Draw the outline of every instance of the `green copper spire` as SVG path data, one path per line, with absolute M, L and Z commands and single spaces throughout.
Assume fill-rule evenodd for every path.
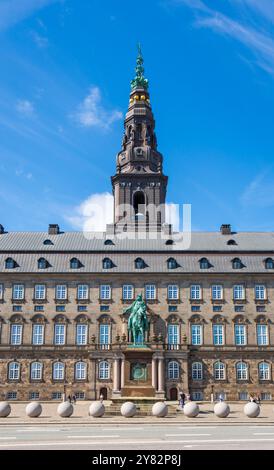
M 144 62 L 141 49 L 141 45 L 139 43 L 138 46 L 138 54 L 136 64 L 137 64 L 135 69 L 136 73 L 136 74 L 135 78 L 131 81 L 131 89 L 133 89 L 139 87 L 143 88 L 147 90 L 149 85 L 148 81 L 144 76 L 144 69 L 143 64 Z

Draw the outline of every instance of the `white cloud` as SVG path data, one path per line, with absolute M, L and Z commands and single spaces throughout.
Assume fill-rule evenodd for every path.
M 22 115 L 28 117 L 30 117 L 34 115 L 34 108 L 33 103 L 28 100 L 18 100 L 16 104 L 16 110 Z
M 36 44 L 38 48 L 45 48 L 49 45 L 49 41 L 47 37 L 39 34 L 35 31 L 31 31 L 31 33 L 30 34 L 35 44 Z
M 178 0 L 179 3 L 183 4 L 192 9 L 196 16 L 196 26 L 210 29 L 214 32 L 228 36 L 236 40 L 243 45 L 254 55 L 257 65 L 263 69 L 269 74 L 274 75 L 274 35 L 271 29 L 265 31 L 265 25 L 260 24 L 259 18 L 254 12 L 258 10 L 263 18 L 274 20 L 274 5 L 270 6 L 266 1 L 259 2 L 258 0 L 230 0 L 234 6 L 242 7 L 244 6 L 248 8 L 248 14 L 244 13 L 236 8 L 236 13 L 237 19 L 231 17 L 222 13 L 221 11 L 210 8 L 201 0 Z
M 64 0 L 1 0 L 0 7 L 0 31 L 6 30 L 14 25 L 30 16 L 35 12 L 51 4 L 59 2 Z
M 240 201 L 243 207 L 259 207 L 263 208 L 270 207 L 274 205 L 274 193 L 273 172 L 270 167 L 257 175 L 247 186 L 244 190 L 240 198 Z
M 77 111 L 72 114 L 71 116 L 75 122 L 77 122 L 80 126 L 89 128 L 90 127 L 98 127 L 108 129 L 112 123 L 122 118 L 122 113 L 117 110 L 108 110 L 103 107 L 101 103 L 101 93 L 99 88 L 93 85 L 90 89 L 88 94 L 78 107 Z

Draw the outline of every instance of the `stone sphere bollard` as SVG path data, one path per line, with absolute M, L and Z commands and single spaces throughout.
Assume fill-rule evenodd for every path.
M 74 409 L 72 404 L 66 401 L 58 405 L 57 412 L 59 416 L 65 418 L 70 417 L 73 413 Z
M 26 407 L 26 414 L 28 417 L 35 418 L 40 416 L 42 412 L 42 407 L 40 403 L 36 402 L 30 402 Z
M 229 415 L 230 411 L 230 408 L 228 404 L 224 402 L 220 402 L 216 404 L 215 404 L 214 408 L 214 412 L 217 417 L 221 418 L 225 418 Z
M 4 402 L 0 402 L 0 417 L 5 417 L 9 416 L 9 415 L 11 412 L 11 407 L 8 402 L 2 401 Z
M 89 408 L 89 412 L 90 416 L 97 417 L 101 417 L 104 415 L 105 411 L 105 407 L 103 404 L 103 403 L 96 401 L 91 404 Z
M 121 407 L 121 415 L 125 417 L 132 417 L 136 414 L 137 408 L 136 410 L 136 405 L 132 402 L 125 402 Z
M 199 413 L 199 406 L 194 402 L 187 402 L 184 406 L 184 407 L 183 411 L 185 416 L 192 418 L 196 417 Z
M 155 416 L 159 417 L 163 417 L 167 416 L 168 412 L 168 407 L 166 403 L 164 402 L 157 402 L 153 405 L 152 410 L 152 415 Z
M 255 418 L 259 416 L 260 412 L 260 408 L 258 404 L 254 402 L 248 402 L 244 407 L 244 413 L 247 417 L 251 418 Z

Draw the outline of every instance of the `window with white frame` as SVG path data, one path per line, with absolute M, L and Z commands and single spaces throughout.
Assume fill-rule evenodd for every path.
M 238 285 L 234 285 L 233 292 L 233 296 L 234 300 L 245 300 L 245 289 L 244 285 L 240 284 Z
M 55 345 L 63 345 L 65 344 L 66 336 L 66 325 L 64 324 L 55 324 L 54 331 L 54 341 Z
M 80 361 L 75 364 L 75 380 L 86 380 L 87 376 L 87 364 L 84 362 Z
M 134 293 L 134 289 L 133 285 L 128 284 L 124 284 L 122 288 L 122 296 L 123 300 L 132 300 L 133 298 Z
M 110 300 L 111 298 L 111 286 L 109 285 L 100 285 L 100 299 L 103 300 Z
M 265 300 L 266 298 L 266 289 L 265 285 L 255 285 L 255 299 L 258 300 Z
M 214 371 L 214 376 L 215 380 L 224 380 L 225 378 L 225 365 L 223 362 L 219 361 L 215 362 L 213 367 Z
M 46 286 L 43 284 L 36 284 L 35 287 L 34 292 L 34 296 L 36 300 L 44 300 L 46 296 Z
M 0 300 L 3 300 L 4 296 L 4 285 L 2 284 L 0 284 Z
M 235 338 L 235 345 L 239 345 L 239 346 L 248 344 L 247 343 L 247 329 L 246 325 L 240 324 L 236 324 L 234 328 Z
M 203 341 L 203 336 L 202 325 L 191 325 L 191 335 L 192 345 L 202 345 Z
M 13 300 L 23 300 L 24 298 L 24 285 L 22 284 L 14 284 L 13 287 L 13 294 L 12 296 Z
M 167 294 L 168 292 L 168 300 L 178 300 L 179 296 L 179 290 L 178 285 L 172 284 L 173 285 L 168 285 Z
M 199 391 L 193 391 L 191 395 L 192 399 L 192 400 L 197 401 L 202 401 L 203 399 L 203 392 Z
M 110 374 L 110 370 L 109 363 L 106 361 L 100 361 L 99 363 L 98 372 L 98 376 L 100 380 L 105 379 L 109 379 Z
M 67 298 L 67 286 L 65 285 L 57 285 L 56 288 L 56 299 L 59 300 L 66 300 Z
M 179 325 L 175 324 L 168 324 L 168 343 L 169 349 L 177 349 L 177 347 L 179 344 Z
M 87 300 L 89 296 L 89 286 L 85 284 L 82 284 L 77 286 L 77 299 L 80 300 Z
M 76 344 L 79 345 L 85 345 L 87 344 L 88 334 L 88 326 L 89 325 L 80 323 L 76 325 Z
M 203 364 L 200 362 L 194 362 L 192 365 L 192 379 L 195 380 L 202 380 L 203 378 Z
M 20 364 L 17 362 L 10 362 L 8 366 L 8 379 L 11 380 L 20 380 Z
M 42 378 L 42 363 L 38 362 L 34 362 L 32 363 L 31 364 L 31 380 L 41 380 Z
M 261 392 L 261 400 L 264 401 L 272 400 L 272 396 L 270 392 Z
M 260 346 L 268 345 L 269 343 L 268 325 L 264 324 L 257 324 L 256 331 L 257 329 L 257 344 Z
M 193 300 L 200 300 L 201 298 L 201 286 L 199 285 L 191 285 L 190 290 L 190 299 Z
M 65 367 L 63 363 L 61 362 L 55 362 L 53 365 L 53 380 L 64 380 L 65 374 Z
M 35 345 L 43 345 L 44 343 L 44 325 L 42 324 L 33 324 L 32 331 L 32 344 Z
M 146 300 L 155 300 L 156 298 L 156 285 L 154 284 L 147 284 L 145 287 L 145 296 Z
M 22 343 L 22 335 L 23 325 L 19 324 L 11 324 L 11 328 L 10 343 L 12 345 L 21 345 Z
M 212 295 L 212 300 L 222 300 L 223 298 L 223 286 L 221 285 L 212 285 L 211 289 Z
M 100 345 L 104 346 L 108 346 L 110 343 L 110 325 L 108 324 L 100 324 L 99 331 L 99 341 Z
M 270 380 L 270 364 L 266 362 L 261 362 L 258 367 L 259 371 L 259 380 Z
M 179 363 L 176 361 L 170 361 L 168 364 L 168 378 L 172 380 L 180 379 L 179 378 Z
M 224 325 L 220 324 L 213 324 L 213 344 L 217 346 L 220 345 L 224 345 Z
M 236 374 L 237 380 L 248 380 L 248 365 L 244 362 L 238 362 L 236 365 Z

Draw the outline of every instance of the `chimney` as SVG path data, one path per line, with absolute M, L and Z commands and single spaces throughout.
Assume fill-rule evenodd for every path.
M 49 224 L 48 233 L 50 235 L 56 235 L 60 233 L 60 229 L 58 224 Z
M 2 224 L 0 224 L 0 234 L 3 234 L 4 232 L 4 228 Z
M 220 228 L 221 234 L 224 235 L 230 235 L 231 233 L 231 225 L 229 224 L 222 224 Z

